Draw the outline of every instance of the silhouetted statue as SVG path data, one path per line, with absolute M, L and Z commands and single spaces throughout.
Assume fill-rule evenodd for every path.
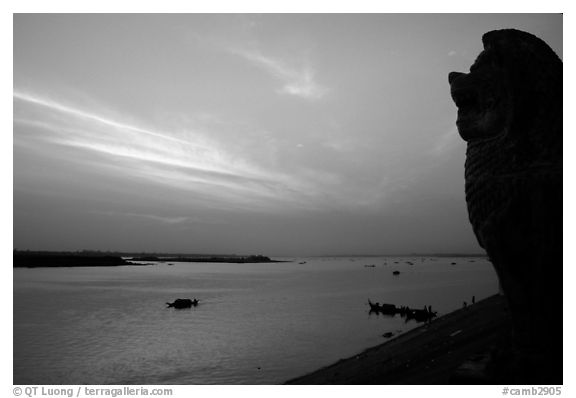
M 515 350 L 511 367 L 515 382 L 535 384 L 562 384 L 562 378 L 562 95 L 563 63 L 546 43 L 531 34 L 511 29 L 488 32 L 482 38 L 484 49 L 470 69 L 468 74 L 452 72 L 449 76 L 452 97 L 458 108 L 457 126 L 460 135 L 467 143 L 465 171 L 465 188 L 469 217 L 479 243 L 486 251 L 496 270 L 513 319 Z

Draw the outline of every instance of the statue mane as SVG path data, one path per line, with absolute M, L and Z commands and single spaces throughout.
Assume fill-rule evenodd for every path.
M 508 139 L 518 140 L 517 144 L 525 151 L 526 160 L 532 163 L 538 159 L 542 161 L 557 161 L 562 159 L 562 104 L 563 64 L 559 57 L 544 41 L 529 33 L 513 29 L 504 29 L 489 32 L 483 35 L 482 40 L 485 50 L 493 55 L 498 68 L 504 71 L 512 100 L 512 107 L 507 111 L 511 113 L 508 129 L 509 135 Z M 518 157 L 518 148 L 515 149 Z

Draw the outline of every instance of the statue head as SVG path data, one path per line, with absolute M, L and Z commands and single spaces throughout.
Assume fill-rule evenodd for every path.
M 562 107 L 562 62 L 546 43 L 531 34 L 512 29 L 487 32 L 482 38 L 484 49 L 471 67 L 469 73 L 452 72 L 448 75 L 451 88 L 451 95 L 458 108 L 457 126 L 460 135 L 467 142 L 493 139 L 497 137 L 512 136 L 522 140 L 521 134 L 525 135 L 534 130 L 534 120 L 540 120 L 561 117 Z

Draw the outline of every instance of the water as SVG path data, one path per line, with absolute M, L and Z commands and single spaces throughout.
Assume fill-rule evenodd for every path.
M 441 315 L 458 308 L 474 294 L 478 300 L 497 293 L 497 280 L 490 264 L 485 259 L 451 258 L 368 258 L 310 258 L 288 263 L 253 264 L 188 263 L 160 264 L 142 267 L 14 269 L 14 384 L 276 384 L 306 373 L 385 341 L 381 334 L 389 331 L 399 333 L 417 326 L 413 321 L 406 323 L 399 317 L 369 315 L 367 299 L 419 308 L 429 304 Z M 166 309 L 165 301 L 197 297 L 202 301 L 197 308 L 182 310 Z M 392 276 L 392 270 L 402 271 L 399 276 Z

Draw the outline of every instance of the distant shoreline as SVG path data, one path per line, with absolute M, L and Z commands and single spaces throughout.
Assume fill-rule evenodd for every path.
M 89 256 L 67 255 L 58 254 L 50 255 L 35 254 L 23 255 L 13 255 L 13 268 L 41 268 L 64 267 L 107 267 L 133 265 L 140 265 L 125 260 L 120 257 L 114 256 Z
M 207 257 L 203 256 L 193 257 L 160 257 L 150 256 L 136 257 L 125 259 L 120 256 L 104 255 L 88 255 L 80 253 L 45 252 L 41 253 L 31 252 L 14 252 L 13 257 L 13 268 L 35 268 L 78 267 L 105 267 L 128 266 L 143 266 L 152 265 L 149 263 L 139 263 L 144 261 L 165 262 L 185 262 L 208 263 L 267 263 L 286 262 L 271 259 L 265 256 L 258 255 L 246 256 L 213 256 Z
M 404 257 L 413 258 L 431 258 L 429 257 L 436 258 L 488 258 L 488 255 L 485 253 L 410 253 L 408 254 L 366 254 L 362 255 L 358 254 L 334 255 L 321 255 L 301 256 L 303 257 L 318 258 L 316 257 L 333 258 L 379 258 L 383 257 L 392 258 L 406 258 Z
M 203 256 L 191 257 L 158 257 L 152 256 L 134 257 L 129 260 L 133 261 L 143 261 L 166 262 L 183 262 L 206 263 L 274 263 L 289 262 L 291 261 L 273 260 L 268 257 L 260 255 L 252 255 L 248 256 L 213 256 L 207 257 Z

